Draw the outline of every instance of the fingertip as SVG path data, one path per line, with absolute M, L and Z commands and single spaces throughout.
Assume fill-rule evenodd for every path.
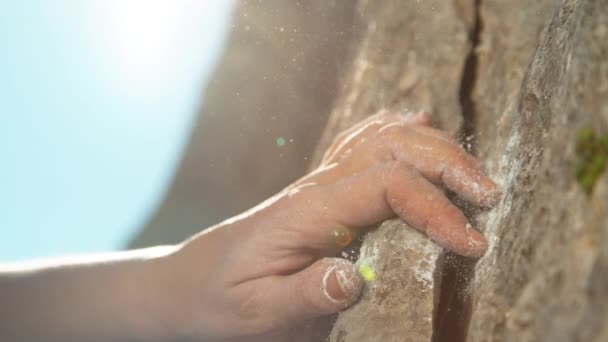
M 322 284 L 324 293 L 329 301 L 338 304 L 337 311 L 349 306 L 353 304 L 359 297 L 364 286 L 364 282 L 358 274 L 355 265 L 346 260 L 334 258 L 328 261 L 329 266 L 326 271 Z
M 468 228 L 467 231 L 467 244 L 468 245 L 464 246 L 462 255 L 473 258 L 478 258 L 482 257 L 485 253 L 488 247 L 488 243 L 486 239 L 482 234 L 475 230 Z
M 429 237 L 443 247 L 461 256 L 478 259 L 484 255 L 488 247 L 487 241 L 483 235 L 476 230 L 472 228 L 470 224 L 466 224 L 465 226 L 454 227 L 446 229 L 429 229 L 427 233 Z
M 272 309 L 282 321 L 299 322 L 317 317 L 336 313 L 343 310 L 357 301 L 364 286 L 363 280 L 359 276 L 354 265 L 347 260 L 338 258 L 322 258 L 298 273 L 283 278 L 284 282 L 274 281 L 271 285 L 277 290 L 269 291 L 272 301 Z
M 456 192 L 462 198 L 472 203 L 486 207 L 492 207 L 499 201 L 501 194 L 497 184 L 487 176 L 479 169 L 472 167 L 457 167 L 448 170 L 443 176 L 443 180 L 447 187 Z
M 476 203 L 484 207 L 490 208 L 497 204 L 501 196 L 501 192 L 497 184 L 486 175 L 482 171 L 476 170 L 477 175 L 471 178 L 469 182 L 468 187 L 470 192 L 473 197 L 472 200 Z
M 499 188 L 497 184 L 493 181 L 486 177 L 485 176 L 483 187 L 485 191 L 481 199 L 481 204 L 487 207 L 492 207 L 496 205 L 499 201 L 502 195 L 502 191 Z

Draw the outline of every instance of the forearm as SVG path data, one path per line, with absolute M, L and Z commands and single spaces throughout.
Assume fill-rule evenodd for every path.
M 64 341 L 157 340 L 175 334 L 180 322 L 180 290 L 171 288 L 174 269 L 168 256 L 175 247 L 157 247 L 152 249 L 113 253 L 104 255 L 28 265 L 0 266 L 0 301 L 2 308 L 0 315 L 0 340 L 29 341 Z

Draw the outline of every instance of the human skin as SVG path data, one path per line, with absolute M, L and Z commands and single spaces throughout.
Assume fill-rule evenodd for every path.
M 466 201 L 485 207 L 492 206 L 498 197 L 497 186 L 483 174 L 479 162 L 465 151 L 445 132 L 430 127 L 431 116 L 425 112 L 402 114 L 381 112 L 358 124 L 337 137 L 317 169 L 251 210 L 208 229 L 179 245 L 28 265 L 17 264 L 0 268 L 0 340 L 57 341 L 171 340 L 228 341 L 277 340 L 288 331 L 318 317 L 341 311 L 356 301 L 364 285 L 352 262 L 334 257 L 354 238 L 383 220 L 398 216 L 445 248 L 464 256 L 475 258 L 482 256 L 488 246 L 484 237 L 470 226 L 465 216 L 445 195 L 443 189 L 449 189 Z

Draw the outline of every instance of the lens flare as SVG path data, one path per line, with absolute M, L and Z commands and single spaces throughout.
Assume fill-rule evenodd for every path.
M 361 263 L 358 268 L 358 272 L 361 276 L 362 278 L 368 282 L 370 282 L 374 281 L 376 277 L 373 269 L 371 265 L 367 263 Z
M 334 230 L 333 234 L 334 240 L 337 245 L 341 247 L 345 247 L 349 245 L 352 241 L 353 239 L 352 234 L 349 230 L 345 229 L 340 229 L 338 230 Z

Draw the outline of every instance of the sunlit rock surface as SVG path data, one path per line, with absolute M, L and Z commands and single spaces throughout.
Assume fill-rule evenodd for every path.
M 318 149 L 315 160 L 319 160 L 322 153 L 337 133 L 381 109 L 400 110 L 427 110 L 435 113 L 439 125 L 453 132 L 457 131 L 461 124 L 461 107 L 459 101 L 459 93 L 463 68 L 472 43 L 468 38 L 472 5 L 472 1 L 458 1 L 458 5 L 439 5 L 426 1 L 360 1 L 360 7 L 365 17 L 367 28 L 358 51 L 356 59 L 345 82 L 344 89 L 332 113 Z
M 432 334 L 432 313 L 437 304 L 436 299 L 441 280 L 441 269 L 439 262 L 442 249 L 424 236 L 399 220 L 386 221 L 378 230 L 368 234 L 362 247 L 358 264 L 370 265 L 375 272 L 375 280 L 368 282 L 359 304 L 343 312 L 339 317 L 332 331 L 330 338 L 331 342 L 378 341 L 427 341 Z
M 484 26 L 481 45 L 478 50 L 480 71 L 475 96 L 479 112 L 478 146 L 492 176 L 502 183 L 504 194 L 498 207 L 480 218 L 481 224 L 490 240 L 490 250 L 477 266 L 472 288 L 474 298 L 469 333 L 469 341 L 608 341 L 608 183 L 605 176 L 600 180 L 591 196 L 586 196 L 577 183 L 574 173 L 576 136 L 582 126 L 606 132 L 608 128 L 608 2 L 600 0 L 565 1 L 511 2 L 483 1 L 481 9 Z
M 438 126 L 457 132 L 462 122 L 460 91 L 464 67 L 472 45 L 469 36 L 474 15 L 472 1 L 460 1 L 456 4 L 447 6 L 424 1 L 361 1 L 360 5 L 368 25 L 354 63 L 345 84 L 344 91 L 337 101 L 314 159 L 317 160 L 336 134 L 368 116 L 382 109 L 398 111 L 426 109 L 435 113 Z M 430 341 L 433 335 L 433 322 L 439 298 L 440 269 L 436 266 L 441 263 L 441 251 L 427 238 L 406 225 L 396 221 L 369 235 L 364 244 L 364 249 L 373 249 L 378 257 L 379 277 L 376 283 L 372 283 L 360 301 L 350 309 L 341 314 L 331 334 L 331 342 L 357 341 Z M 427 281 L 419 281 L 421 272 L 428 275 Z
M 456 341 L 608 341 L 608 181 L 604 174 L 589 197 L 582 191 L 574 175 L 576 136 L 581 127 L 591 127 L 601 133 L 608 132 L 608 3 L 602 0 L 545 0 L 541 1 L 479 1 L 472 24 L 468 4 L 462 0 L 438 5 L 410 2 L 361 2 L 368 7 L 367 18 L 370 26 L 344 92 L 330 120 L 322 146 L 338 131 L 383 106 L 394 108 L 408 104 L 427 105 L 436 111 L 445 127 L 459 123 L 461 105 L 467 110 L 468 140 L 484 161 L 490 175 L 500 183 L 504 192 L 498 207 L 488 212 L 474 210 L 479 216 L 476 225 L 484 231 L 490 242 L 489 253 L 475 266 L 475 274 L 459 295 L 472 297 L 470 306 L 463 309 L 460 315 L 471 317 L 463 328 L 465 336 L 441 334 L 437 324 L 425 335 L 395 331 L 392 320 L 403 315 L 402 307 L 383 307 L 369 291 L 356 306 L 342 313 L 331 335 L 332 341 L 366 341 L 383 335 L 383 340 L 406 341 L 431 341 L 435 329 L 435 340 Z M 428 317 L 434 317 L 433 306 L 412 309 L 411 297 L 418 301 L 419 289 L 403 292 L 399 288 L 393 294 L 412 310 L 406 322 L 400 321 L 401 327 L 422 326 Z M 420 88 L 413 92 L 399 92 L 397 77 L 406 85 L 420 70 L 424 71 L 425 82 L 436 83 L 437 87 Z M 389 263 L 396 250 L 392 245 L 381 245 L 379 254 Z M 385 230 L 374 234 L 366 245 L 389 237 Z M 412 264 L 401 264 L 402 279 L 409 279 Z M 413 69 L 409 57 L 428 53 L 425 58 L 417 58 Z M 473 54 L 465 61 L 470 42 L 475 43 Z M 409 41 L 416 36 L 427 45 Z M 467 75 L 460 83 L 461 72 L 475 72 Z M 381 311 L 385 321 L 374 320 Z M 424 5 L 433 7 L 426 17 Z M 473 33 L 468 41 L 465 28 Z M 433 105 L 448 102 L 451 106 Z M 427 299 L 440 292 L 434 291 Z

